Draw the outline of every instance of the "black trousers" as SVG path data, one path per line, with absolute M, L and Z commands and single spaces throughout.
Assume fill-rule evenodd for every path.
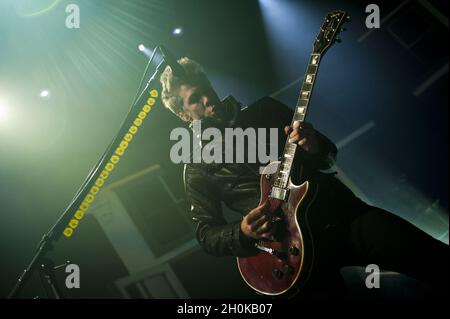
M 360 266 L 365 267 L 370 264 L 376 264 L 380 269 L 397 272 L 418 280 L 430 286 L 432 292 L 429 297 L 441 297 L 448 296 L 448 273 L 449 269 L 448 246 L 440 241 L 435 239 L 407 221 L 381 208 L 370 206 L 359 199 L 344 185 L 336 178 L 328 176 L 322 176 L 322 182 L 319 187 L 319 194 L 313 208 L 317 206 L 312 223 L 315 233 L 317 253 L 316 264 L 310 288 L 306 290 L 305 296 L 332 297 L 340 297 L 345 296 L 345 285 L 339 270 L 345 266 Z

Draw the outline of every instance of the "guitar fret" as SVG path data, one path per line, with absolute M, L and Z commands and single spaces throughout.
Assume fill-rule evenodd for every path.
M 310 65 L 312 64 L 308 65 L 307 69 L 307 73 L 310 74 L 316 74 L 318 67 L 317 65 Z
M 294 121 L 298 121 L 303 122 L 305 117 L 305 114 L 296 113 L 294 116 Z
M 285 171 L 290 169 L 291 165 L 291 163 L 287 164 L 284 164 L 282 168 L 282 170 L 284 170 Z
M 312 87 L 312 84 L 307 83 L 303 83 L 302 87 L 302 91 L 311 91 Z
M 307 106 L 308 102 L 308 100 L 306 99 L 300 99 L 297 104 L 297 107 L 303 107 Z
M 292 151 L 295 151 L 296 147 L 296 145 L 291 143 L 288 143 L 286 147 L 287 151 L 292 153 Z
M 289 169 L 292 163 L 285 163 L 280 166 L 282 170 L 286 170 L 286 168 Z

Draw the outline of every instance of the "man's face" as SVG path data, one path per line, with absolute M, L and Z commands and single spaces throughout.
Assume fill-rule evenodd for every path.
M 226 119 L 226 113 L 216 92 L 210 87 L 193 86 L 191 85 L 185 84 L 180 86 L 179 94 L 182 99 L 184 111 L 177 114 L 182 120 L 187 121 L 200 120 L 209 126 L 221 126 Z

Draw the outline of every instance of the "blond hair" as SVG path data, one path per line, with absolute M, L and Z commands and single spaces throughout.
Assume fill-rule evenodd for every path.
M 185 71 L 185 75 L 182 77 L 177 77 L 173 75 L 172 70 L 168 65 L 160 76 L 160 81 L 162 85 L 162 92 L 161 97 L 164 106 L 169 109 L 175 114 L 177 114 L 184 111 L 183 106 L 183 102 L 179 94 L 180 86 L 186 84 L 196 86 L 211 87 L 211 84 L 206 75 L 201 65 L 197 62 L 187 57 L 183 57 L 177 61 Z

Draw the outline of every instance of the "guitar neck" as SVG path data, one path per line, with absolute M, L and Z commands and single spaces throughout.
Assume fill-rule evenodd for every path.
M 316 76 L 318 71 L 321 55 L 319 54 L 313 53 L 310 58 L 309 63 L 297 101 L 295 110 L 291 125 L 296 121 L 304 122 L 306 116 L 312 91 L 314 86 Z M 297 146 L 297 144 L 290 143 L 288 138 L 287 138 L 282 157 L 280 166 L 279 166 L 274 186 L 283 189 L 287 187 Z
M 294 115 L 291 125 L 296 121 L 303 122 L 305 118 L 308 107 L 311 94 L 315 81 L 320 61 L 320 54 L 311 54 L 311 56 L 307 70 L 301 89 L 300 93 L 298 97 Z

